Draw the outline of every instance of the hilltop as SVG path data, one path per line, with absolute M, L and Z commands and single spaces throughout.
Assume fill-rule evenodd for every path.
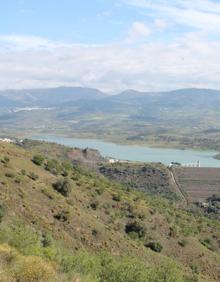
M 163 193 L 156 196 L 153 192 L 149 194 L 136 190 L 136 187 L 127 187 L 127 183 L 119 182 L 116 177 L 114 181 L 102 175 L 92 163 L 73 160 L 73 149 L 59 145 L 42 142 L 27 141 L 20 145 L 0 143 L 0 216 L 1 220 L 0 237 L 0 276 L 2 281 L 33 281 L 120 281 L 124 282 L 147 281 L 160 281 L 166 277 L 166 281 L 219 281 L 220 247 L 219 236 L 220 226 L 218 221 L 187 210 L 179 205 L 177 200 L 169 200 L 163 197 Z M 166 168 L 157 167 L 163 175 Z M 78 149 L 78 155 L 84 153 Z M 149 188 L 150 184 L 151 175 L 149 175 Z

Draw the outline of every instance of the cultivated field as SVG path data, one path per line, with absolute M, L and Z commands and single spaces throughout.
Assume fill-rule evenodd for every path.
M 214 194 L 219 195 L 220 195 L 220 168 L 177 168 L 179 169 L 175 169 L 175 173 L 176 180 L 179 185 L 179 186 L 183 193 L 186 197 L 189 203 L 190 202 L 194 202 L 203 201 Z

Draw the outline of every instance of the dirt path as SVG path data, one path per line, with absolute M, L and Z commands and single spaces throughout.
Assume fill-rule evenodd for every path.
M 188 206 L 188 201 L 187 197 L 186 197 L 184 192 L 180 186 L 176 178 L 175 173 L 172 169 L 169 169 L 171 180 L 171 184 L 172 182 L 175 191 L 180 197 L 182 200 L 182 202 L 184 206 Z

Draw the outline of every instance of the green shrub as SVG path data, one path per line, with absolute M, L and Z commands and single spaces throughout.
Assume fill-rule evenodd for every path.
M 165 263 L 158 265 L 160 266 L 152 267 L 150 270 L 148 278 L 149 280 L 147 281 L 152 282 L 184 282 L 186 281 L 182 273 L 180 268 L 175 265 L 174 263 L 170 262 L 169 263 Z
M 154 251 L 160 253 L 161 252 L 163 248 L 161 244 L 158 242 L 150 242 L 146 244 L 145 243 L 145 247 L 149 248 Z
M 185 247 L 188 243 L 188 241 L 184 239 L 183 239 L 179 241 L 178 240 L 178 244 L 182 247 Z
M 15 179 L 15 183 L 20 184 L 21 182 L 21 177 L 19 176 L 18 175 Z
M 102 272 L 101 270 L 100 277 L 100 281 L 111 282 L 150 282 L 149 277 L 149 269 L 141 262 L 133 258 L 128 258 L 128 257 L 117 259 L 110 256 L 106 254 L 103 254 L 101 258 Z
M 137 238 L 142 238 L 144 237 L 146 233 L 146 229 L 142 222 L 141 222 L 137 220 L 130 222 L 126 224 L 125 228 L 125 232 L 130 235 L 131 233 L 131 237 L 134 238 L 139 237 Z M 134 233 L 138 234 L 135 237 Z
M 69 175 L 68 171 L 64 170 L 61 174 L 62 176 L 67 177 Z
M 2 162 L 6 164 L 9 163 L 10 159 L 10 158 L 6 156 L 4 157 Z
M 5 215 L 6 211 L 6 209 L 4 205 L 0 204 L 0 223 L 1 223 Z
M 40 177 L 35 173 L 33 172 L 30 172 L 28 176 L 30 178 L 35 181 Z
M 44 156 L 40 155 L 35 155 L 34 157 L 33 155 L 32 161 L 33 163 L 39 166 L 41 166 L 43 163 L 45 159 Z
M 78 273 L 84 275 L 90 275 L 94 278 L 98 278 L 100 274 L 101 270 L 101 265 L 100 260 L 98 256 L 87 253 L 81 252 L 79 252 L 75 255 L 64 255 L 61 259 L 60 263 L 62 272 L 67 273 L 72 273 L 70 272 Z
M 174 225 L 170 227 L 170 228 L 169 236 L 173 238 L 179 237 L 178 236 L 178 230 L 177 226 Z
M 139 239 L 139 234 L 133 231 L 128 233 L 130 238 L 133 240 L 135 240 Z
M 213 251 L 217 250 L 216 249 L 213 243 L 212 239 L 207 238 L 205 239 L 200 241 L 202 244 L 203 245 L 209 249 L 209 250 Z
M 45 168 L 46 170 L 51 172 L 52 174 L 56 175 L 60 174 L 63 170 L 62 167 L 59 162 L 55 159 L 51 159 L 50 161 L 49 159 L 45 165 Z
M 11 246 L 15 248 L 23 254 L 26 255 L 35 255 L 39 253 L 40 251 L 41 244 L 39 236 L 35 233 L 33 231 L 31 228 L 25 226 L 23 222 L 14 222 L 14 223 L 1 229 L 0 230 L 0 243 L 7 243 Z
M 66 178 L 62 179 L 61 179 L 57 181 L 57 182 L 53 184 L 53 188 L 59 193 L 65 197 L 69 196 L 70 193 L 72 189 L 72 187 L 69 180 Z
M 98 199 L 97 201 L 96 199 L 94 200 L 90 203 L 90 207 L 94 210 L 98 210 L 97 209 L 99 205 Z
M 25 169 L 21 169 L 21 173 L 24 177 L 26 174 L 26 170 Z
M 117 202 L 121 201 L 121 195 L 119 194 L 113 194 L 112 199 L 113 201 L 117 201 Z
M 69 211 L 62 211 L 60 212 L 55 215 L 54 214 L 54 218 L 62 222 L 65 222 L 69 220 L 70 216 L 70 215 Z
M 9 178 L 14 178 L 15 176 L 16 175 L 12 172 L 9 172 L 5 173 L 5 176 Z
M 42 236 L 42 240 L 41 241 L 42 245 L 44 248 L 49 247 L 53 245 L 53 241 L 52 237 L 48 234 L 43 234 Z
M 69 161 L 65 161 L 63 162 L 62 163 L 62 168 L 67 171 L 69 171 L 73 169 L 73 166 L 71 162 Z

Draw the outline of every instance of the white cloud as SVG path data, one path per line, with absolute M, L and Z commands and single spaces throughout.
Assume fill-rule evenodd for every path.
M 18 49 L 16 50 L 27 49 L 36 49 L 43 48 L 41 49 L 48 48 L 52 48 L 55 46 L 54 43 L 53 43 L 48 40 L 44 38 L 31 36 L 26 36 L 8 35 L 0 35 L 0 48 L 3 49 L 3 48 L 9 50 L 9 49 L 13 50 Z
M 159 17 L 164 18 L 174 23 L 184 25 L 192 28 L 192 27 L 204 32 L 214 34 L 220 34 L 220 28 L 219 30 L 220 22 L 220 4 L 213 1 L 203 0 L 172 0 L 174 1 L 166 0 L 157 0 L 153 1 L 143 0 L 121 0 L 125 2 L 124 3 L 146 9 L 146 13 L 150 12 L 154 14 L 155 17 Z
M 5 41 L 8 45 L 7 52 L 4 48 L 0 48 L 0 88 L 19 88 L 48 87 L 64 85 L 69 86 L 79 85 L 99 88 L 106 91 L 116 92 L 128 88 L 132 88 L 142 90 L 165 90 L 186 87 L 197 87 L 216 88 L 220 89 L 220 42 L 208 42 L 193 33 L 186 35 L 182 38 L 168 44 L 150 42 L 136 46 L 119 44 L 111 45 L 95 46 L 59 43 L 49 41 L 45 39 L 37 41 L 32 45 L 33 38 L 23 40 L 23 38 L 10 41 L 6 36 Z M 1 37 L 1 46 L 5 38 Z
M 154 21 L 154 25 L 157 29 L 162 30 L 164 30 L 167 26 L 167 22 L 165 20 L 161 19 L 155 19 Z
M 134 22 L 131 27 L 129 31 L 128 40 L 130 42 L 134 42 L 147 37 L 151 34 L 151 30 L 145 23 L 141 22 Z

